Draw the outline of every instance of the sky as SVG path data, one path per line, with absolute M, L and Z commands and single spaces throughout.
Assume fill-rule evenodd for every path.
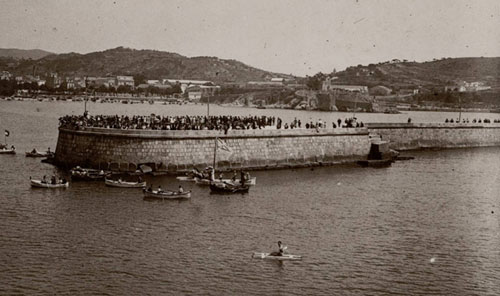
M 500 0 L 494 0 L 338 0 L 199 0 L 195 1 L 157 0 L 102 0 L 0 0 L 0 48 L 41 49 L 56 53 L 101 51 L 121 46 L 137 49 L 150 49 L 173 52 L 186 56 L 214 56 L 225 59 L 235 59 L 251 66 L 270 71 L 301 76 L 312 75 L 318 72 L 328 73 L 360 64 L 378 63 L 396 58 L 419 61 L 428 61 L 434 58 L 459 57 L 500 56 Z

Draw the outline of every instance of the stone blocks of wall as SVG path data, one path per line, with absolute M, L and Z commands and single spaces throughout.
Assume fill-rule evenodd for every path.
M 426 148 L 455 148 L 472 147 L 495 146 L 500 146 L 500 124 L 455 124 L 451 123 L 435 124 L 415 124 L 411 123 L 405 124 L 397 124 L 377 123 L 367 125 L 370 132 L 380 135 L 384 141 L 390 141 L 390 148 L 398 150 L 412 150 Z
M 218 149 L 216 156 L 218 169 L 264 169 L 294 167 L 349 162 L 366 158 L 370 147 L 367 130 L 363 128 L 353 129 L 328 129 L 260 130 L 233 130 L 225 134 L 219 131 L 166 131 L 120 130 L 91 128 L 82 130 L 72 130 L 60 129 L 56 151 L 55 162 L 66 167 L 80 166 L 123 171 L 133 171 L 143 164 L 148 164 L 158 171 L 174 173 L 188 171 L 194 167 L 203 168 L 213 164 L 216 137 L 222 139 L 230 149 L 230 152 Z

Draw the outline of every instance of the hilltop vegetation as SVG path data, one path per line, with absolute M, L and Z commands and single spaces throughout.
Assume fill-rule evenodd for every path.
M 405 61 L 388 62 L 364 66 L 360 65 L 348 68 L 344 71 L 332 74 L 338 77 L 338 84 L 354 84 L 365 85 L 372 87 L 381 85 L 396 90 L 407 88 L 413 89 L 418 87 L 431 88 L 452 85 L 465 81 L 481 81 L 495 89 L 500 88 L 500 58 L 496 57 L 494 58 L 449 58 L 421 63 Z
M 31 59 L 36 60 L 47 56 L 52 54 L 53 53 L 42 50 L 38 49 L 29 50 L 15 49 L 11 48 L 5 49 L 0 48 L 0 57 L 5 58 L 10 58 L 15 60 L 20 59 Z
M 265 80 L 277 76 L 285 77 L 289 75 L 278 74 L 251 67 L 235 60 L 226 60 L 213 57 L 187 57 L 174 53 L 151 50 L 138 50 L 119 47 L 99 52 L 94 52 L 86 54 L 71 53 L 50 55 L 38 60 L 22 60 L 9 70 L 17 75 L 31 74 L 36 66 L 36 73 L 44 73 L 57 72 L 61 76 L 92 76 L 139 75 L 148 79 L 157 79 L 161 77 L 184 79 L 210 80 L 216 82 L 241 82 Z

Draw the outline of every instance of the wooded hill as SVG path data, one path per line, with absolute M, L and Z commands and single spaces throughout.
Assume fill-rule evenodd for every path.
M 443 86 L 451 86 L 464 81 L 471 82 L 483 82 L 495 89 L 500 89 L 500 57 L 486 58 L 481 57 L 479 58 L 446 58 L 423 63 L 404 61 L 394 61 L 363 66 L 361 65 L 350 67 L 343 71 L 329 74 L 332 76 L 337 76 L 338 80 L 334 83 L 345 84 L 366 85 L 370 87 L 381 85 L 392 89 L 413 88 L 421 87 L 428 88 Z
M 163 77 L 170 78 L 208 80 L 218 82 L 236 82 L 261 81 L 275 77 L 291 77 L 287 75 L 274 73 L 255 68 L 235 60 L 227 60 L 214 57 L 187 57 L 174 53 L 151 50 L 138 50 L 119 47 L 113 49 L 85 54 L 72 53 L 62 54 L 54 54 L 35 60 L 26 60 L 16 61 L 0 59 L 0 67 L 17 75 L 33 74 L 35 69 L 37 75 L 44 75 L 45 73 L 56 72 L 63 76 L 108 76 L 125 75 L 140 76 L 146 79 L 157 79 Z
M 43 50 L 37 49 L 27 50 L 19 49 L 15 49 L 11 48 L 5 49 L 0 48 L 0 58 L 10 58 L 15 60 L 20 59 L 32 59 L 34 60 L 42 58 L 52 54 L 52 53 Z

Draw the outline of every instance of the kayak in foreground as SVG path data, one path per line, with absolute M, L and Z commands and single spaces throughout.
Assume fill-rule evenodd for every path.
M 298 255 L 284 254 L 280 256 L 271 255 L 271 253 L 263 253 L 255 252 L 254 254 L 253 252 L 252 258 L 257 259 L 263 259 L 282 260 L 302 260 L 302 256 Z

